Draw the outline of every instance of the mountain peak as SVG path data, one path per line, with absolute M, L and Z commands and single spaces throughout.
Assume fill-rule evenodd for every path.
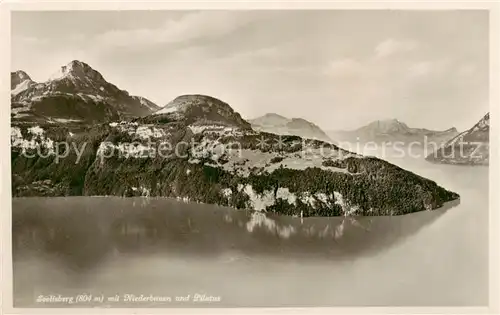
M 157 110 L 156 114 L 162 114 L 167 113 L 176 112 L 180 113 L 185 112 L 190 108 L 195 107 L 202 104 L 206 104 L 211 105 L 215 102 L 219 102 L 229 106 L 221 101 L 210 96 L 197 94 L 188 94 L 184 95 L 180 95 L 171 101 L 166 105 L 158 111 Z
M 49 81 L 54 81 L 63 79 L 68 78 L 75 79 L 79 79 L 88 78 L 94 80 L 105 80 L 99 72 L 95 70 L 88 64 L 78 60 L 74 60 L 63 66 L 49 78 Z
M 291 120 L 285 117 L 275 113 L 266 113 L 265 115 L 252 119 L 248 120 L 251 124 L 265 126 L 278 126 L 285 125 L 291 121 Z
M 268 113 L 264 115 L 250 120 L 249 121 L 256 130 L 282 135 L 294 135 L 309 139 L 316 139 L 330 142 L 331 140 L 323 130 L 315 124 L 303 118 L 292 118 L 290 119 L 275 113 Z
M 69 65 L 67 66 L 76 67 L 90 67 L 87 63 L 77 60 L 73 60 L 67 64 Z
M 383 119 L 372 122 L 370 125 L 381 126 L 398 126 L 398 125 L 402 126 L 406 126 L 406 124 L 402 122 L 395 118 L 391 118 L 393 119 Z
M 374 134 L 379 134 L 400 133 L 404 133 L 408 132 L 410 128 L 406 124 L 402 122 L 397 119 L 393 118 L 393 119 L 378 120 L 371 123 L 366 126 L 360 128 L 358 131 L 367 131 Z
M 440 150 L 436 150 L 427 156 L 426 160 L 440 163 L 470 165 L 489 165 L 489 140 L 490 128 L 489 120 L 490 116 L 488 112 L 484 117 L 479 120 L 473 127 L 457 135 L 445 143 Z M 460 152 L 466 154 L 448 154 L 451 152 L 456 152 L 460 148 Z
M 18 70 L 14 72 L 11 72 L 11 79 L 14 76 L 20 79 L 21 81 L 21 82 L 25 80 L 31 80 L 30 76 L 24 71 L 22 70 Z
M 232 107 L 226 103 L 216 98 L 210 96 L 198 94 L 190 94 L 186 95 L 182 95 L 177 97 L 162 108 L 154 113 L 155 115 L 168 114 L 172 114 L 173 116 L 183 120 L 187 123 L 200 123 L 207 124 L 208 122 L 220 124 L 227 124 L 245 128 L 250 128 L 250 124 L 248 122 L 241 118 L 240 114 L 234 111 Z
M 88 70 L 94 70 L 88 64 L 78 60 L 74 60 L 70 62 L 66 65 L 62 67 L 64 67 L 66 68 L 68 72 L 76 72 Z
M 11 72 L 11 103 L 17 106 L 25 106 L 16 113 L 23 112 L 25 114 L 15 116 L 16 118 L 27 117 L 37 117 L 43 120 L 49 117 L 53 117 L 76 120 L 100 121 L 144 116 L 152 113 L 158 109 L 157 105 L 143 97 L 130 95 L 126 90 L 122 90 L 113 84 L 105 80 L 101 74 L 86 63 L 78 60 L 73 60 L 62 67 L 52 75 L 48 81 L 39 83 L 32 81 L 26 73 L 22 71 Z M 20 78 L 25 79 L 22 83 Z
M 32 80 L 29 75 L 25 72 L 21 70 L 18 70 L 14 72 L 11 72 L 11 90 L 15 89 L 18 86 L 25 81 L 32 82 Z

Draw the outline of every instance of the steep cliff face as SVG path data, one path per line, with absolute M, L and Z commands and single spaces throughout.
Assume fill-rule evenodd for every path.
M 489 112 L 482 119 L 471 128 L 459 134 L 447 142 L 441 147 L 426 157 L 426 160 L 437 163 L 467 165 L 489 165 L 489 141 L 490 119 Z
M 293 136 L 284 136 L 252 130 L 247 122 L 226 103 L 204 96 L 185 96 L 172 102 L 169 110 L 129 121 L 120 121 L 92 126 L 55 126 L 50 124 L 35 126 L 18 125 L 11 128 L 13 188 L 13 196 L 63 195 L 167 196 L 185 200 L 292 215 L 314 216 L 396 215 L 440 208 L 446 201 L 457 200 L 459 196 L 426 179 L 379 159 L 350 153 L 330 143 Z

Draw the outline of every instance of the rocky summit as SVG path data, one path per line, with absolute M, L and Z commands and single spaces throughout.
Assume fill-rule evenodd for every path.
M 86 63 L 75 60 L 57 70 L 47 81 L 39 83 L 35 82 L 23 71 L 17 71 L 11 74 L 11 117 L 13 121 L 24 122 L 50 122 L 54 123 L 75 122 L 94 123 L 147 115 L 160 108 L 152 102 L 143 97 L 130 95 L 127 91 L 121 89 L 105 80 L 101 74 Z

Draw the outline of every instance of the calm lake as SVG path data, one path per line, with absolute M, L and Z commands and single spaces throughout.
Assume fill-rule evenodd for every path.
M 432 164 L 421 159 L 396 159 L 391 162 L 435 181 L 442 186 L 461 194 L 460 204 L 437 210 L 396 217 L 328 218 L 298 218 L 268 215 L 199 204 L 191 204 L 160 198 L 79 197 L 63 198 L 17 198 L 13 200 L 13 237 L 14 307 L 282 307 L 305 306 L 483 306 L 488 304 L 488 168 L 441 165 Z

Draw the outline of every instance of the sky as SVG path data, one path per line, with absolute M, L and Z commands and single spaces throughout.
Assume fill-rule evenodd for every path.
M 488 111 L 488 11 L 323 10 L 319 11 L 213 11 L 12 11 L 11 24 L 11 71 L 24 70 L 37 82 L 45 81 L 62 66 L 73 60 L 84 61 L 102 74 L 106 80 L 134 95 L 143 96 L 162 106 L 181 94 L 207 94 L 227 102 L 245 118 L 253 118 L 272 112 L 288 117 L 301 117 L 316 123 L 325 130 L 355 129 L 375 120 L 396 118 L 412 127 L 442 130 L 454 127 L 463 130 L 470 128 Z

